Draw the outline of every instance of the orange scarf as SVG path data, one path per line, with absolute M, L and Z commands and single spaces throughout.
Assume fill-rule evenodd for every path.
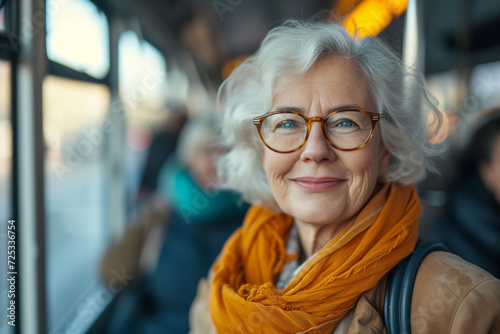
M 296 254 L 287 254 L 285 248 L 289 230 L 293 222 L 292 217 L 254 206 L 249 211 L 242 227 L 231 236 L 213 268 L 213 277 L 210 294 L 210 312 L 218 333 L 329 333 L 334 330 L 340 320 L 356 303 L 362 293 L 372 288 L 394 266 L 413 251 L 417 238 L 417 228 L 421 207 L 414 187 L 395 184 L 384 184 L 350 223 L 303 266 L 284 290 L 277 290 L 274 285 L 284 266 Z

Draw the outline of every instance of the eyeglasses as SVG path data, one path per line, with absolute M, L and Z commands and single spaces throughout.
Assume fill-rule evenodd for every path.
M 266 146 L 273 151 L 280 153 L 291 153 L 296 151 L 303 147 L 307 141 L 312 127 L 312 122 L 321 122 L 323 125 L 323 132 L 328 143 L 335 148 L 342 151 L 353 151 L 362 148 L 369 142 L 373 135 L 376 124 L 383 116 L 379 114 L 372 113 L 359 109 L 340 109 L 331 113 L 325 118 L 317 117 L 309 118 L 296 111 L 276 112 L 271 112 L 263 116 L 254 118 L 253 123 L 257 128 L 261 139 Z

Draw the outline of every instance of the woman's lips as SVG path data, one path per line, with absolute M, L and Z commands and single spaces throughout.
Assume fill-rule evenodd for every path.
M 342 182 L 344 181 L 343 179 L 328 177 L 315 178 L 309 177 L 298 177 L 291 180 L 301 188 L 311 192 L 324 192 L 334 188 Z

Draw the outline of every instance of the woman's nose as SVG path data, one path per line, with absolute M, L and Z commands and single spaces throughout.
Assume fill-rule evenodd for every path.
M 302 161 L 309 160 L 317 162 L 324 161 L 332 161 L 336 159 L 336 155 L 335 150 L 328 142 L 324 134 L 323 129 L 323 124 L 320 122 L 313 122 L 311 126 L 311 131 L 302 151 L 301 156 Z

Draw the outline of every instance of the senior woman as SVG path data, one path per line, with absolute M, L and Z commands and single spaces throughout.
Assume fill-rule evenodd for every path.
M 223 135 L 232 148 L 220 161 L 220 171 L 227 187 L 240 191 L 253 205 L 248 212 L 242 227 L 231 236 L 211 270 L 209 283 L 200 282 L 198 299 L 192 307 L 192 332 L 206 333 L 210 327 L 220 333 L 386 333 L 381 314 L 387 273 L 414 250 L 417 239 L 417 228 L 421 207 L 413 183 L 423 178 L 426 172 L 434 169 L 429 158 L 438 152 L 430 142 L 429 120 L 435 120 L 434 128 L 439 128 L 441 117 L 424 87 L 421 78 L 405 68 L 399 58 L 376 38 L 353 39 L 341 26 L 331 23 L 288 21 L 269 32 L 258 51 L 235 70 L 223 84 L 219 92 Z M 412 305 L 412 333 L 500 333 L 500 282 L 487 273 L 455 256 L 444 252 L 434 252 L 424 260 L 417 276 Z M 202 321 L 210 310 L 209 324 Z

